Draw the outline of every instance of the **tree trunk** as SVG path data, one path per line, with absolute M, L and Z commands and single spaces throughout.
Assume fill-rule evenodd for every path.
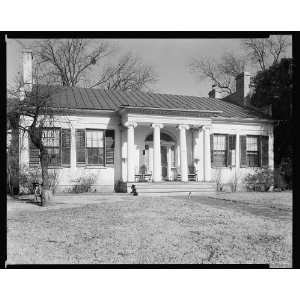
M 40 151 L 40 159 L 42 171 L 42 205 L 44 206 L 50 203 L 52 199 L 52 193 L 50 189 L 48 171 L 48 157 L 47 150 L 44 149 Z

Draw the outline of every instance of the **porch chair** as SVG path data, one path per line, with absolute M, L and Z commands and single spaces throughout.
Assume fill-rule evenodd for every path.
M 135 174 L 135 181 L 142 182 L 148 182 L 152 180 L 152 173 L 149 171 L 148 171 L 146 166 L 144 165 L 143 164 L 140 168 L 140 172 L 137 174 Z
M 197 181 L 197 173 L 194 166 L 192 166 L 192 165 L 188 167 L 188 181 Z M 181 181 L 181 177 L 180 170 L 177 169 L 177 173 L 176 178 L 177 181 Z
M 191 165 L 187 168 L 189 169 L 188 178 L 189 181 L 197 181 L 197 172 L 194 165 Z

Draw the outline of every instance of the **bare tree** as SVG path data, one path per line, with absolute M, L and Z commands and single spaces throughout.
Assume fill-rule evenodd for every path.
M 91 86 L 94 87 L 99 86 L 105 89 L 122 90 L 122 91 L 129 90 L 140 90 L 143 88 L 148 88 L 148 84 L 154 83 L 157 79 L 152 68 L 143 64 L 140 60 L 129 53 L 121 57 L 117 65 L 111 65 L 106 68 L 101 76 L 101 79 Z
M 50 185 L 48 171 L 49 157 L 45 143 L 44 134 L 46 128 L 50 129 L 54 128 L 55 116 L 55 111 L 52 106 L 51 101 L 52 95 L 58 92 L 58 88 L 54 88 L 53 86 L 39 85 L 39 83 L 35 75 L 35 80 L 36 84 L 30 92 L 19 88 L 9 90 L 9 102 L 10 106 L 7 112 L 7 117 L 13 129 L 18 131 L 21 135 L 28 134 L 28 137 L 33 144 L 39 151 L 40 155 L 39 156 L 40 164 L 42 172 L 42 192 L 43 202 L 51 196 L 50 191 L 49 193 Z
M 290 36 L 279 35 L 270 36 L 268 39 L 245 39 L 241 42 L 248 55 L 253 64 L 257 65 L 258 63 L 260 70 L 264 71 L 265 70 L 272 65 L 278 62 L 280 58 L 284 55 L 291 44 Z
M 35 45 L 35 54 L 37 57 L 37 65 L 43 72 L 45 78 L 50 79 L 57 84 L 67 86 L 73 86 L 84 85 L 87 87 L 98 87 L 108 89 L 133 90 L 139 90 L 143 88 L 147 88 L 148 84 L 156 82 L 156 77 L 151 67 L 141 63 L 140 59 L 136 58 L 132 54 L 128 54 L 121 57 L 116 64 L 111 63 L 107 64 L 104 59 L 111 57 L 115 53 L 117 48 L 108 43 L 85 39 L 66 39 L 62 40 L 47 40 L 40 42 Z M 92 76 L 96 80 L 91 80 Z
M 37 57 L 37 66 L 41 66 L 40 71 L 43 71 L 44 77 L 51 78 L 52 82 L 65 86 L 75 86 L 79 84 L 81 80 L 83 80 L 89 71 L 97 66 L 103 58 L 111 54 L 113 50 L 108 43 L 102 42 L 94 43 L 96 42 L 86 39 L 49 39 L 41 42 L 37 42 L 34 47 L 35 51 L 34 55 Z
M 225 94 L 225 96 L 234 92 L 234 79 L 237 75 L 243 71 L 245 67 L 246 61 L 245 57 L 236 55 L 232 53 L 228 52 L 221 57 L 220 61 L 215 60 L 211 58 L 193 59 L 190 65 L 190 70 L 195 74 L 202 80 L 208 77 L 216 87 L 217 86 L 220 91 Z
M 291 44 L 291 37 L 284 35 L 275 35 L 265 39 L 243 39 L 241 45 L 245 52 L 239 55 L 229 52 L 225 53 L 219 60 L 210 58 L 199 58 L 193 59 L 190 65 L 190 70 L 201 80 L 209 78 L 213 83 L 219 90 L 225 96 L 234 92 L 235 84 L 234 80 L 237 75 L 245 70 L 246 65 L 250 64 L 254 66 L 258 65 L 260 70 L 265 70 L 270 66 L 277 63 L 287 52 Z

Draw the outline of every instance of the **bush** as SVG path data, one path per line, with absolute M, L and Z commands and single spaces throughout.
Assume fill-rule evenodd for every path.
M 248 174 L 245 178 L 244 180 L 248 191 L 267 191 L 271 188 L 270 187 L 274 185 L 274 174 L 273 170 L 267 169 L 256 169 L 254 174 Z
M 71 192 L 76 193 L 80 193 L 89 192 L 91 191 L 91 187 L 94 183 L 96 178 L 95 179 L 95 175 L 90 175 L 88 176 L 83 176 L 78 178 L 73 181 L 77 183 L 72 187 L 72 188 Z
M 288 157 L 283 159 L 282 160 L 279 169 L 279 174 L 282 178 L 283 180 L 286 184 L 283 186 L 277 186 L 284 189 L 290 189 L 292 188 L 293 180 L 292 160 L 292 159 Z
M 219 192 L 223 191 L 224 185 L 223 181 L 222 180 L 222 171 L 221 169 L 217 169 L 215 174 L 216 188 L 218 192 Z
M 20 193 L 23 194 L 33 194 L 34 192 L 34 187 L 33 183 L 36 182 L 42 183 L 41 178 L 42 178 L 41 173 L 41 169 L 38 168 L 34 169 L 24 168 L 24 166 L 20 172 L 19 180 L 20 188 Z
M 42 184 L 42 175 L 41 168 L 38 168 L 30 169 L 26 167 L 23 167 L 20 173 L 19 181 L 20 187 L 20 192 L 23 194 L 33 194 L 34 192 L 34 187 L 33 183 L 39 182 L 38 183 Z M 59 180 L 59 172 L 55 169 L 51 170 L 48 170 L 49 182 L 50 190 L 52 190 L 54 194 Z

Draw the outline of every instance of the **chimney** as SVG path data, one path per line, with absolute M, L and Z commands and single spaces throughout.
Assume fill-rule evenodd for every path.
M 251 78 L 251 74 L 247 72 L 244 72 L 236 76 L 236 94 L 238 98 L 240 104 L 244 105 L 245 106 L 249 104 L 251 88 L 250 82 Z
M 216 85 L 214 85 L 216 84 L 212 85 L 212 89 L 208 94 L 209 97 L 212 98 L 216 99 L 220 99 L 222 98 L 221 94 L 218 90 Z
M 30 92 L 32 89 L 32 66 L 32 50 L 30 49 L 25 48 L 23 51 L 23 78 L 24 88 L 25 92 Z

